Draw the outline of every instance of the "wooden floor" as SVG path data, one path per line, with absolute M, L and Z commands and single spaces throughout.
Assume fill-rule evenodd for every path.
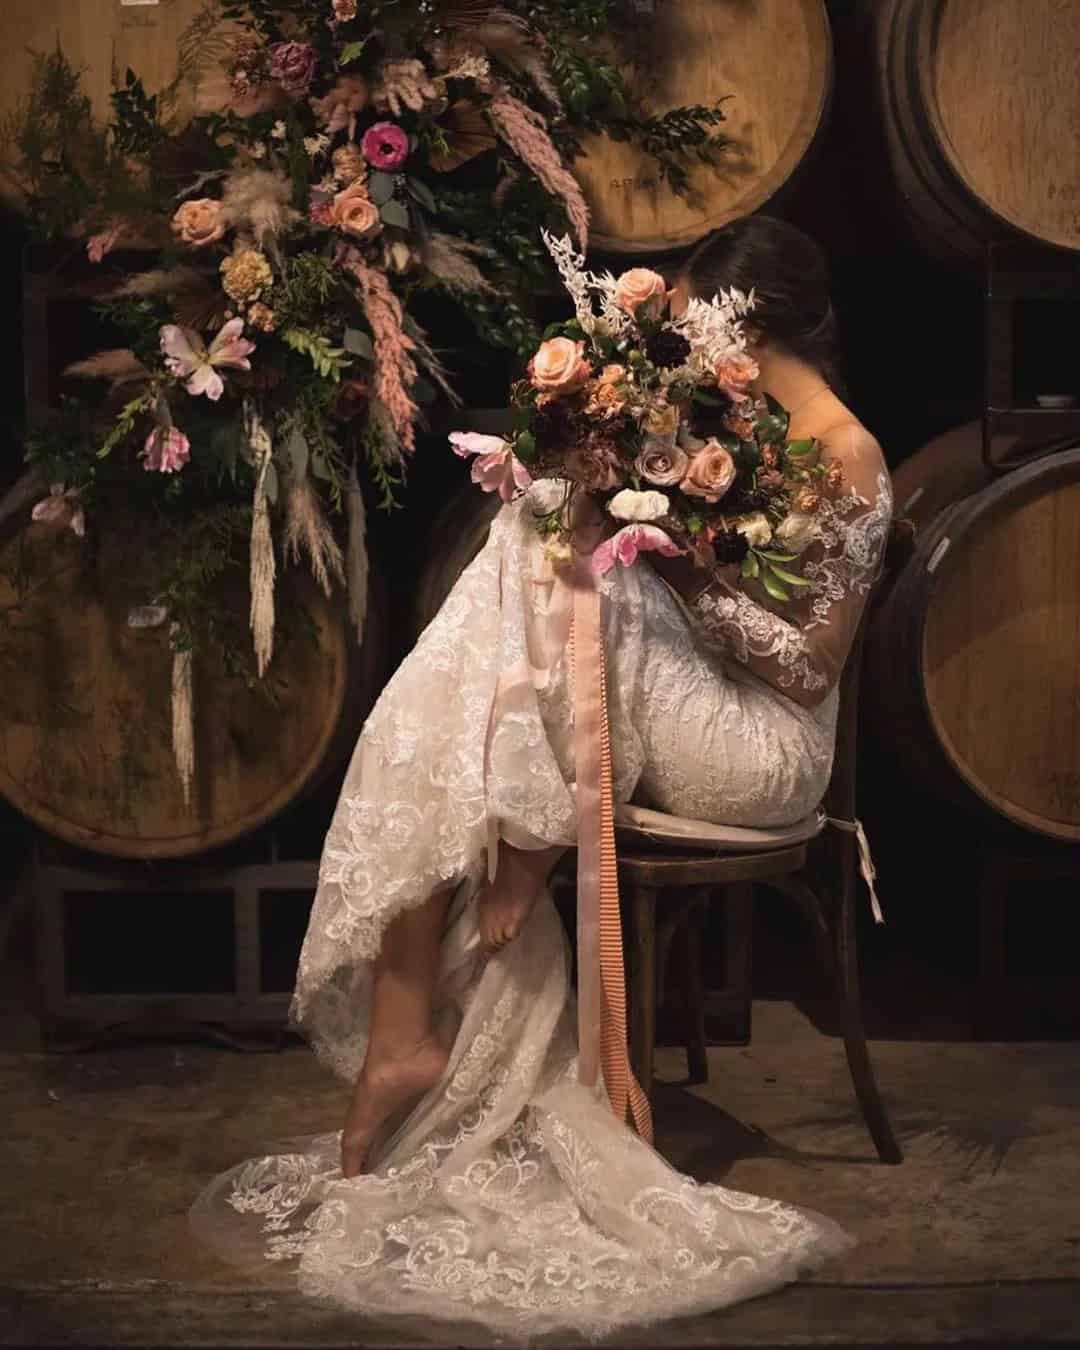
M 710 1051 L 710 1082 L 701 1088 L 662 1086 L 657 1095 L 658 1145 L 676 1165 L 700 1178 L 804 1204 L 834 1216 L 859 1238 L 859 1246 L 805 1282 L 718 1314 L 616 1339 L 625 1346 L 865 1346 L 1080 1343 L 1080 1043 L 1073 1041 L 979 1044 L 951 1032 L 948 1019 L 918 1019 L 918 1001 L 935 1002 L 916 969 L 892 972 L 911 1015 L 897 1033 L 870 1016 L 878 1074 L 907 1158 L 899 1168 L 878 1164 L 851 1097 L 841 1043 L 816 1006 L 782 999 L 756 1001 L 752 1045 Z M 0 1206 L 5 1232 L 0 1253 L 0 1345 L 333 1347 L 432 1344 L 313 1305 L 273 1282 L 242 1280 L 188 1238 L 185 1208 L 207 1177 L 281 1137 L 335 1128 L 343 1106 L 341 1091 L 301 1045 L 268 1055 L 245 1055 L 204 1044 L 142 1044 L 65 1056 L 42 1054 L 32 1017 L 12 1001 L 0 1020 Z M 675 1081 L 684 1070 L 679 1051 L 659 1051 L 660 1076 Z M 485 1343 L 467 1331 L 439 1338 L 447 1346 Z

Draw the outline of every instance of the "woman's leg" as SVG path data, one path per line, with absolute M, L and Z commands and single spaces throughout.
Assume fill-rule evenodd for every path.
M 373 1136 L 386 1119 L 409 1101 L 421 1096 L 437 1083 L 444 1072 L 449 1052 L 432 1034 L 433 1003 L 445 917 L 452 889 L 443 889 L 418 908 L 401 913 L 387 928 L 374 970 L 369 1041 L 364 1065 L 355 1087 L 343 1127 L 341 1148 L 343 1176 L 352 1177 L 363 1171 Z
M 517 937 L 556 864 L 566 850 L 562 845 L 533 851 L 518 850 L 500 841 L 495 880 L 484 887 L 479 896 L 479 928 L 483 948 L 490 955 Z

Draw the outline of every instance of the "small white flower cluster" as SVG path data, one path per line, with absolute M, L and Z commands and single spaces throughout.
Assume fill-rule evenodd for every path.
M 683 314 L 669 319 L 669 326 L 689 340 L 691 352 L 684 366 L 670 373 L 672 379 L 686 378 L 687 374 L 696 382 L 707 376 L 723 359 L 745 351 L 747 342 L 742 321 L 755 305 L 754 292 L 747 295 L 735 288 L 716 295 L 709 301 L 691 297 Z
M 589 335 L 598 332 L 616 339 L 629 331 L 632 319 L 614 303 L 616 279 L 609 271 L 601 275 L 584 270 L 584 254 L 577 252 L 569 235 L 557 238 L 542 229 L 542 237 L 557 267 L 575 307 L 576 317 L 582 328 Z M 598 314 L 594 304 L 594 296 L 600 297 L 601 305 Z

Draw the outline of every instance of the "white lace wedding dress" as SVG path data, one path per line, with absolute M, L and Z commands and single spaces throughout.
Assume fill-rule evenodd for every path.
M 575 1014 L 563 928 L 549 897 L 537 903 L 520 937 L 489 962 L 479 955 L 474 896 L 484 872 L 489 826 L 518 847 L 574 841 L 572 689 L 562 660 L 542 690 L 524 683 L 492 712 L 498 677 L 530 657 L 550 587 L 526 497 L 500 511 L 488 542 L 386 688 L 360 738 L 325 845 L 317 894 L 299 965 L 293 1017 L 328 1066 L 351 1084 L 364 1059 L 372 961 L 389 921 L 448 881 L 459 883 L 447 922 L 438 992 L 439 1030 L 453 1049 L 443 1081 L 380 1139 L 366 1176 L 341 1178 L 337 1133 L 304 1140 L 289 1152 L 245 1161 L 207 1186 L 191 1212 L 197 1232 L 235 1258 L 282 1263 L 303 1291 L 369 1315 L 476 1324 L 517 1342 L 560 1330 L 598 1337 L 624 1326 L 719 1308 L 772 1290 L 847 1249 L 855 1240 L 824 1215 L 682 1176 L 615 1118 L 602 1094 L 577 1083 Z M 888 479 L 876 442 L 851 430 L 835 449 L 848 472 L 845 492 L 824 511 L 810 597 L 780 618 L 743 590 L 709 598 L 690 616 L 645 562 L 609 573 L 602 586 L 615 794 L 693 818 L 754 825 L 790 823 L 815 809 L 830 772 L 836 712 L 835 678 L 876 571 L 891 512 Z M 802 703 L 777 692 L 754 672 L 772 672 Z

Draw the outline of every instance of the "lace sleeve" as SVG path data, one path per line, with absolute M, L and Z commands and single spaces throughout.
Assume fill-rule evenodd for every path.
M 878 443 L 862 428 L 849 424 L 824 440 L 822 454 L 842 464 L 846 485 L 817 513 L 817 537 L 804 554 L 802 573 L 812 583 L 800 599 L 778 607 L 756 582 L 720 583 L 702 593 L 691 605 L 691 612 L 714 645 L 798 702 L 811 707 L 822 701 L 838 681 L 860 621 L 866 599 L 878 575 L 892 516 L 892 494 L 886 466 Z

